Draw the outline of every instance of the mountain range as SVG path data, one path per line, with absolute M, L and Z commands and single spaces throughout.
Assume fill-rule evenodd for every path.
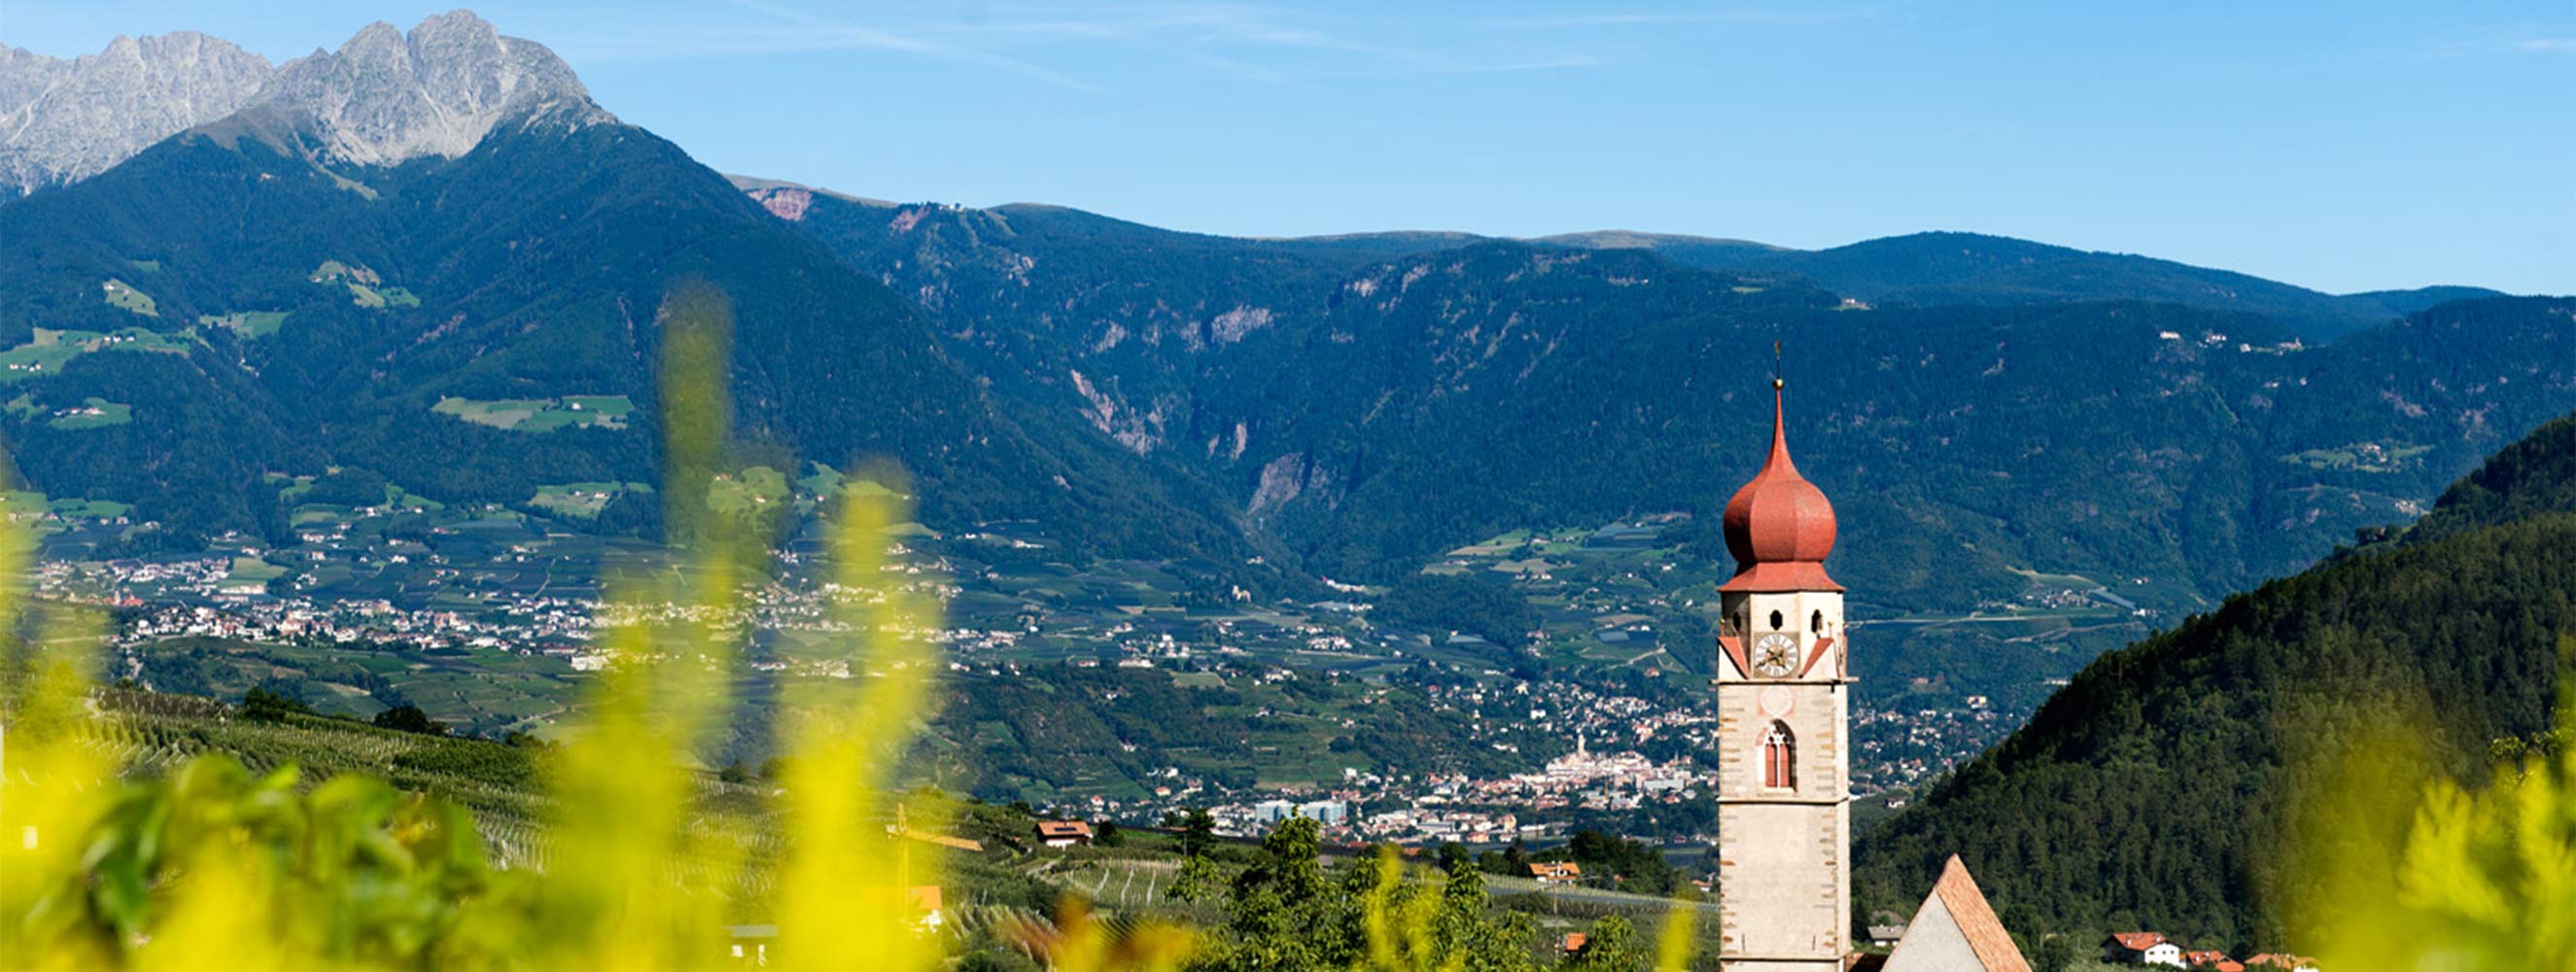
M 1786 345 L 1793 438 L 1866 546 L 1852 565 L 1862 596 L 1900 607 L 1965 607 L 2021 588 L 2013 573 L 2043 564 L 2088 574 L 2182 578 L 2182 605 L 2306 563 L 2358 528 L 2401 518 L 2489 449 L 2571 405 L 2566 301 L 2497 298 L 2447 302 L 2324 346 L 2275 316 L 2143 299 L 1863 307 L 1789 269 L 1705 269 L 1672 263 L 1645 246 L 1569 248 L 1515 241 L 1395 234 L 1270 242 L 1174 233 L 1057 207 L 897 205 L 767 184 L 747 190 L 942 320 L 951 347 L 1143 457 L 1174 463 L 1216 481 L 1263 532 L 1321 572 L 1376 581 L 1404 574 L 1446 548 L 1514 527 L 1699 509 L 1748 473 L 1752 450 L 1723 448 L 1763 422 L 1773 340 Z
M 209 37 L 150 37 L 69 62 L 0 49 L 0 179 L 25 196 L 0 205 L 0 432 L 17 482 L 53 495 L 132 503 L 131 550 L 191 549 L 216 533 L 289 534 L 282 478 L 361 468 L 440 502 L 513 504 L 559 484 L 653 482 L 662 466 L 656 364 L 680 292 L 717 293 L 731 333 L 732 466 L 798 470 L 894 457 L 910 470 L 932 528 L 1033 519 L 1063 546 L 1047 556 L 1155 558 L 1275 594 L 1320 596 L 1324 579 L 1392 585 L 1498 533 L 1653 518 L 1707 562 L 1724 557 L 1711 513 L 1759 461 L 1771 375 L 1783 375 L 1798 463 L 1841 513 L 1834 573 L 1852 589 L 1864 703 L 1943 677 L 2047 699 L 2021 730 L 1861 837 L 1855 883 L 1864 905 L 1902 908 L 1952 852 L 1976 869 L 2013 927 L 2118 930 L 2149 921 L 2205 945 L 2280 943 L 2303 873 L 2279 848 L 2301 809 L 2300 744 L 2354 739 L 2403 712 L 2438 770 L 2474 775 L 2491 745 L 2547 726 L 2576 584 L 2576 396 L 2576 300 L 2444 287 L 2335 296 L 2219 270 L 1974 234 L 1925 233 L 1808 252 L 1731 239 L 1604 232 L 1520 240 L 1427 231 L 1255 240 L 1170 231 L 1061 207 L 904 204 L 715 172 L 594 103 L 562 60 L 460 11 L 403 32 L 374 24 L 339 48 L 276 66 Z M 1997 615 L 2033 590 L 2087 585 L 2094 597 L 2184 622 L 2087 663 L 2056 644 L 1911 621 Z M 540 431 L 464 418 L 486 403 L 619 401 L 632 412 Z M 1053 713 L 1034 679 L 956 705 L 974 719 Z M 1199 731 L 1180 721 L 1051 739 L 1104 754 L 1117 739 Z M 656 529 L 632 495 L 577 529 Z M 60 422 L 87 402 L 125 406 L 123 422 Z M 1145 714 L 1068 709 L 1087 727 Z M 1665 610 L 1687 616 L 1708 592 L 1682 589 Z
M 472 148 L 497 120 L 551 98 L 595 112 L 570 69 L 539 44 L 501 36 L 491 25 L 462 10 L 428 18 L 407 35 L 387 23 L 370 24 L 341 48 L 276 65 L 220 39 L 188 32 L 116 40 L 98 55 L 65 60 L 0 45 L 0 187 L 24 193 L 93 176 L 163 138 L 254 105 L 286 103 L 308 114 L 335 113 L 330 157 L 340 161 L 389 165 L 427 152 L 453 158 Z M 1974 233 L 1921 233 L 1808 252 L 1746 240 L 1612 230 L 1546 235 L 1526 242 L 1573 248 L 1646 250 L 1687 266 L 1796 272 L 1844 296 L 1880 303 L 2004 305 L 2102 299 L 2142 299 L 2273 316 L 2315 341 L 2379 324 L 2442 300 L 2498 295 L 2482 288 L 2444 287 L 2335 296 L 2246 275 L 2133 255 L 2093 252 Z M 1472 234 L 1398 231 L 1290 241 L 1308 247 L 1387 253 L 1451 248 L 1476 239 Z M 745 180 L 797 192 L 810 192 L 792 184 Z
M 2048 577 L 2077 576 L 2150 611 L 2185 612 L 2324 556 L 2358 530 L 2409 517 L 2482 456 L 2576 404 L 2571 301 L 2451 288 L 2336 296 L 2222 271 L 1973 234 L 1920 234 L 1810 252 L 1714 238 L 1600 232 L 1522 241 L 1429 231 L 1256 240 L 1167 231 L 1061 207 L 902 204 L 717 173 L 598 106 L 552 53 L 459 11 L 402 32 L 372 24 L 341 47 L 264 70 L 210 39 L 153 38 L 79 69 L 12 51 L 0 87 L 22 131 L 58 131 L 101 105 L 146 105 L 130 159 L 89 159 L 14 140 L 31 193 L 0 210 L 0 357 L 18 371 L 6 442 L 24 480 L 54 496 L 120 500 L 165 528 L 134 542 L 185 547 L 214 532 L 287 529 L 273 477 L 358 465 L 442 502 L 520 503 L 546 484 L 651 481 L 658 466 L 653 369 L 666 293 L 691 280 L 729 295 L 740 464 L 796 469 L 892 456 L 913 470 L 932 526 L 1037 519 L 1064 539 L 1064 556 L 1153 556 L 1276 592 L 1312 592 L 1315 577 L 1386 584 L 1496 533 L 1710 510 L 1755 464 L 1773 368 L 1785 372 L 1800 464 L 1842 507 L 1847 538 L 1836 564 L 1867 618 L 2008 604 Z M 458 418 L 473 403 L 587 397 L 631 400 L 636 419 L 531 433 Z M 1883 672 L 1897 685 L 2028 649 L 1954 631 L 1939 645 L 1892 635 Z M 122 424 L 66 428 L 46 419 L 95 398 L 132 407 Z M 2035 698 L 2038 674 L 1994 663 Z M 600 519 L 650 530 L 650 514 Z
M 281 113 L 305 123 L 305 130 L 326 139 L 314 156 L 333 162 L 388 166 L 426 155 L 454 158 L 471 150 L 503 120 L 549 115 L 568 125 L 612 120 L 594 105 L 569 67 L 540 44 L 499 35 L 492 25 L 463 10 L 428 18 L 407 34 L 385 23 L 370 24 L 335 52 L 322 51 L 276 66 L 223 40 L 187 33 L 115 40 L 102 54 L 65 60 L 0 46 L 0 187 L 26 193 L 95 176 L 171 135 L 245 111 Z
M 138 39 L 119 37 L 98 55 L 61 60 L 0 44 L 0 189 L 12 196 L 96 175 L 173 133 L 229 115 L 248 104 L 274 72 L 268 61 L 224 41 L 189 31 Z
M 926 513 L 945 523 L 1018 516 L 1060 521 L 1090 550 L 1184 555 L 1201 544 L 1235 559 L 1242 540 L 1212 527 L 1224 514 L 1069 424 L 993 393 L 949 356 L 910 305 L 775 218 L 664 140 L 614 121 L 542 45 L 500 36 L 471 15 L 450 14 L 403 35 L 372 26 L 336 51 L 289 63 L 244 110 L 173 136 L 97 176 L 0 206 L 0 344 L 21 348 L 43 378 L 28 382 L 10 449 L 29 483 L 52 494 L 125 497 L 175 545 L 224 529 L 276 535 L 285 525 L 269 475 L 363 465 L 442 501 L 522 502 L 542 482 L 654 481 L 658 446 L 652 425 L 580 427 L 542 435 L 473 423 L 434 410 L 441 401 L 624 395 L 651 414 L 663 298 L 677 281 L 700 281 L 730 297 L 735 415 L 744 456 L 778 454 L 841 467 L 871 456 L 900 456 L 924 489 Z M 131 422 L 64 431 L 42 418 L 93 396 L 132 406 Z M 95 352 L 153 346 L 171 354 L 80 353 L 46 367 L 33 359 L 74 346 Z

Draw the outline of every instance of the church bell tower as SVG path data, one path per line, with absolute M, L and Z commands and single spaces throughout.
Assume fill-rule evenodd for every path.
M 1842 589 L 1823 569 L 1837 536 L 1833 509 L 1821 491 L 1798 474 L 1786 446 L 1781 380 L 1774 378 L 1775 418 L 1770 453 L 1760 471 L 1733 496 L 1724 510 L 1724 537 L 1738 570 L 1720 589 L 1721 608 L 1715 693 L 1719 718 L 1718 885 L 1721 966 L 1733 972 L 1839 972 L 1850 950 L 1848 678 Z

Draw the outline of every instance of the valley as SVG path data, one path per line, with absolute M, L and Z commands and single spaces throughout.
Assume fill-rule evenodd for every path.
M 1636 738 L 1631 727 L 1693 717 L 1692 686 L 1709 662 L 1665 640 L 1705 637 L 1689 607 L 1722 577 L 1660 537 L 1669 520 L 1547 535 L 1514 533 L 1452 552 L 1434 571 L 1510 590 L 1533 606 L 1536 640 L 1525 646 L 1382 618 L 1388 589 L 1353 587 L 1313 601 L 1256 599 L 1245 589 L 1213 587 L 1155 561 L 1063 561 L 1060 541 L 1025 523 L 995 523 L 949 535 L 913 526 L 920 573 L 904 585 L 946 604 L 946 627 L 919 633 L 946 646 L 956 702 L 920 771 L 944 786 L 997 798 L 1081 804 L 1097 797 L 1133 821 L 1187 805 L 1252 804 L 1273 794 L 1342 791 L 1377 807 L 1407 807 L 1464 774 L 1501 778 L 1568 753 L 1577 735 L 1688 762 L 1692 733 Z M 665 568 L 652 545 L 583 531 L 585 516 L 562 513 L 562 496 L 603 496 L 602 484 L 573 484 L 514 507 L 450 507 L 377 481 L 378 501 L 350 504 L 348 477 L 280 481 L 296 539 L 274 548 L 243 536 L 200 552 L 92 560 L 140 525 L 124 509 L 55 503 L 41 517 L 44 595 L 116 609 L 119 674 L 156 691 L 234 698 L 254 688 L 357 719 L 409 704 L 464 732 L 550 736 L 570 721 L 600 662 L 592 632 L 614 619 L 601 593 L 619 575 Z M 1872 687 L 1861 711 L 1859 786 L 1891 798 L 2000 737 L 2019 718 L 2009 699 L 2041 696 L 2046 687 L 1929 680 Z M 785 543 L 755 608 L 725 623 L 756 632 L 739 677 L 755 701 L 794 679 L 848 675 L 820 618 L 828 570 L 811 535 Z M 1235 743 L 1135 738 L 1139 703 L 1100 698 L 1096 715 L 1133 755 L 1104 760 L 1045 731 L 977 717 L 1007 707 L 1012 681 L 1052 683 L 1090 673 L 1179 693 L 1188 719 Z M 2012 625 L 2017 645 L 2064 641 L 2070 612 L 2041 602 L 2081 597 L 2062 590 L 1983 617 L 1891 619 L 1891 628 Z M 784 503 L 803 519 L 832 497 L 831 480 L 809 476 Z M 710 760 L 756 763 L 764 758 L 754 712 L 739 735 L 747 742 Z M 2032 651 L 2041 671 L 2071 671 L 2081 658 L 2059 644 Z M 1538 810 L 1526 803 L 1483 807 L 1482 813 Z M 1687 837 L 1687 825 L 1647 828 Z
M 204 172 L 289 173 L 264 142 L 187 135 L 96 178 L 0 208 L 0 221 L 70 236 L 154 286 L 155 310 L 196 329 L 74 330 L 74 322 L 134 307 L 0 294 L 28 322 L 19 464 L 50 498 L 47 591 L 119 606 L 137 684 L 227 697 L 258 686 L 353 716 L 410 703 L 467 731 L 550 733 L 575 715 L 603 590 L 623 572 L 657 571 L 659 400 L 647 367 L 654 267 L 673 259 L 739 284 L 720 293 L 745 441 L 702 497 L 712 512 L 776 546 L 741 681 L 764 692 L 817 670 L 815 531 L 854 458 L 895 459 L 918 477 L 920 590 L 942 599 L 959 704 L 915 769 L 991 799 L 1116 800 L 1138 820 L 1190 800 L 1244 804 L 1378 775 L 1369 800 L 1408 805 L 1437 795 L 1435 777 L 1499 779 L 1564 755 L 1597 713 L 1515 718 L 1499 691 L 1626 699 L 1641 716 L 1690 713 L 1709 670 L 1714 590 L 1728 570 L 1710 506 L 1754 457 L 1729 443 L 1761 404 L 1741 387 L 1777 341 L 1803 402 L 1792 433 L 1864 542 L 1841 560 L 1869 673 L 1856 686 L 1854 785 L 1887 808 L 2005 736 L 2096 655 L 2177 623 L 2247 582 L 2299 567 L 2360 532 L 2408 517 L 2486 448 L 2576 403 L 2564 303 L 2468 294 L 2320 345 L 2282 321 L 2216 306 L 2136 300 L 1918 305 L 1877 288 L 1857 302 L 1782 267 L 1686 267 L 1644 246 L 1557 246 L 1420 233 L 1272 242 L 1177 234 L 1054 207 L 895 206 L 768 184 L 741 193 L 662 143 L 599 123 L 565 133 L 502 133 L 455 160 L 281 182 L 235 201 L 256 211 L 332 213 L 369 233 L 325 232 L 275 252 L 235 253 L 204 223 L 75 228 L 60 215 L 82 199 L 163 199 Z M 1121 755 L 1069 754 L 1042 729 L 963 715 L 1018 680 L 1126 664 L 1212 699 L 1186 708 L 1240 745 L 1220 753 L 1101 734 Z M 699 231 L 751 242 L 717 254 L 667 228 L 609 229 L 532 254 L 488 231 L 544 212 L 503 208 L 498 172 L 533 168 L 566 193 L 605 172 L 690 200 Z M 764 759 L 759 703 L 710 764 Z M 72 293 L 87 270 L 37 273 Z M 572 272 L 582 244 L 610 269 Z
M 1621 229 L 1395 230 L 1284 237 L 1191 233 L 1056 204 L 902 201 L 742 174 L 602 107 L 565 58 L 460 9 L 281 62 L 199 34 L 116 41 L 94 58 L 0 49 L 0 548 L 30 581 L 0 590 L 0 690 L 11 804 L 92 817 L 1 820 L 50 884 L 0 889 L 0 932 L 55 921 L 63 967 L 109 966 L 186 932 L 145 905 L 267 880 L 281 905 L 369 925 L 355 967 L 687 967 L 829 932 L 972 972 L 1153 966 L 1152 949 L 1205 943 L 1211 972 L 1387 966 L 1396 917 L 1413 967 L 1634 972 L 1656 951 L 1823 970 L 1902 960 L 1906 915 L 1989 970 L 2062 972 L 2115 932 L 2167 950 L 2412 949 L 2364 926 L 2392 907 L 2514 930 L 2576 821 L 2530 812 L 2576 773 L 2576 298 L 2453 284 L 2334 293 L 2214 266 L 1868 217 L 1794 224 L 1847 235 L 1809 246 Z M 1078 92 L 996 52 L 899 41 L 756 5 L 727 13 L 797 22 L 756 44 L 765 70 L 861 52 L 967 63 Z M 858 99 L 883 173 L 946 150 L 916 107 Z M 1462 87 L 1521 75 L 1263 28 L 1263 43 L 1373 58 Z M 558 924 L 607 940 L 669 897 L 667 952 L 552 951 Z M 2243 201 L 2197 196 L 2162 216 L 2206 235 Z M 782 92 L 746 82 L 716 113 L 760 118 Z M 270 846 L 242 875 L 176 850 Z M 1516 187 L 1488 227 L 1564 209 Z M 2035 217 L 2125 186 L 2090 170 Z M 1114 132 L 1121 121 L 1038 100 L 1026 110 Z M 474 924 L 519 951 L 481 964 Z M 1744 193 L 1721 166 L 1687 193 Z

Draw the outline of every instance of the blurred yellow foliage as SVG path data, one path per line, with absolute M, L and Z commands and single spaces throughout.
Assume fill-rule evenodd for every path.
M 2492 776 L 2472 786 L 2434 774 L 2408 718 L 2393 717 L 2328 756 L 2292 832 L 2292 849 L 2313 872 L 2307 893 L 2288 903 L 2297 940 L 2316 943 L 2320 967 L 2337 971 L 2379 969 L 2451 972 L 2576 969 L 2576 749 L 2565 746 L 2576 716 L 2576 637 L 2561 636 L 2557 745 L 2507 747 Z M 2373 839 L 2377 830 L 2403 833 L 2399 843 Z

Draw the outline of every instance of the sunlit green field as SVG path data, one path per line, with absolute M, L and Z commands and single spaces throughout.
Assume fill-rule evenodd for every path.
M 107 304 L 144 316 L 158 317 L 156 300 L 119 279 L 111 279 L 102 284 L 103 296 Z
M 82 354 L 105 351 L 152 351 L 184 354 L 189 344 L 187 337 L 167 335 L 141 328 L 129 328 L 106 334 L 86 331 L 62 331 L 37 328 L 28 343 L 0 352 L 0 384 L 59 374 L 66 363 Z
M 269 336 L 277 332 L 290 314 L 286 311 L 243 311 L 217 315 L 201 315 L 198 320 L 201 325 L 226 327 L 246 337 L 256 338 Z
M 443 398 L 433 406 L 433 411 L 483 425 L 523 432 L 544 432 L 569 427 L 624 428 L 634 405 L 627 396 L 566 396 L 561 398 L 482 400 L 453 397 Z
M 76 430 L 126 424 L 132 420 L 132 405 L 112 402 L 94 396 L 86 398 L 82 406 L 57 413 L 47 424 L 55 429 Z
M 594 518 L 617 496 L 630 492 L 652 493 L 650 486 L 639 483 L 586 482 L 543 486 L 530 498 L 529 504 L 552 513 L 582 518 Z

